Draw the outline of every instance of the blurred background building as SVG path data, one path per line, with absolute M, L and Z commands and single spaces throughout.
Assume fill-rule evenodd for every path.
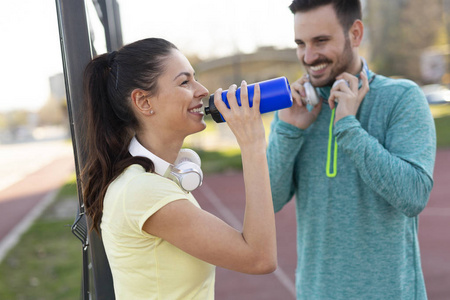
M 275 11 L 269 2 L 265 1 L 254 2 L 251 12 L 257 20 L 240 20 L 239 10 L 223 10 L 225 20 L 217 20 L 214 15 L 216 8 L 201 0 L 194 0 L 189 2 L 172 1 L 171 5 L 180 9 L 166 15 L 165 12 L 170 6 L 142 1 L 118 1 L 122 23 L 96 29 L 96 24 L 102 21 L 95 18 L 90 18 L 91 33 L 97 52 L 106 51 L 107 47 L 104 35 L 97 30 L 118 31 L 116 26 L 123 28 L 123 39 L 126 44 L 133 40 L 150 36 L 166 37 L 179 46 L 189 57 L 197 73 L 197 79 L 205 85 L 211 93 L 220 87 L 225 89 L 233 83 L 239 83 L 243 79 L 250 83 L 285 75 L 291 83 L 302 75 L 303 70 L 296 57 L 293 36 L 292 20 L 286 21 L 286 17 L 293 18 L 287 8 L 291 0 L 282 1 L 279 5 L 280 11 Z M 411 79 L 424 86 L 427 93 L 450 88 L 450 0 L 428 0 L 425 6 L 422 0 L 363 1 L 365 29 L 365 39 L 362 46 L 362 50 L 372 70 L 384 75 Z M 63 75 L 61 70 L 47 77 L 48 95 L 45 99 L 35 99 L 35 103 L 43 103 L 30 109 L 28 105 L 18 106 L 24 99 L 10 99 L 18 94 L 0 95 L 0 144 L 67 137 L 68 123 Z M 17 44 L 13 35 L 1 37 L 8 32 L 8 17 L 11 22 L 19 22 L 13 16 L 7 16 L 8 11 L 3 10 L 5 17 L 0 23 L 2 27 L 0 37 L 5 43 Z M 7 90 L 19 80 L 27 83 L 27 78 L 18 79 L 8 74 L 13 74 L 6 68 L 2 75 L 3 90 Z M 214 49 L 215 45 L 204 46 L 205 40 L 216 43 L 222 39 L 224 45 L 231 44 L 224 53 L 201 52 L 206 49 Z M 129 18 L 130 12 L 134 14 L 149 14 L 160 15 L 161 19 L 152 24 L 152 18 L 143 21 L 138 18 Z M 22 3 L 15 8 L 9 4 L 8 9 L 18 14 L 33 13 L 32 8 Z M 86 2 L 89 10 L 99 10 L 99 3 L 95 0 Z M 21 37 L 20 40 L 30 39 L 33 34 L 31 24 L 27 28 L 28 37 Z M 41 12 L 55 18 L 54 7 L 49 6 L 53 11 Z M 275 27 L 282 20 L 288 23 L 285 27 Z M 184 31 L 184 35 L 174 35 L 171 31 Z M 45 47 L 39 47 L 35 51 L 49 52 Z M 191 14 L 183 13 L 187 7 L 193 10 Z M 34 94 L 30 92 L 26 99 L 30 101 Z M 56 35 L 52 41 L 57 45 L 59 41 Z M 8 108 L 7 103 L 14 103 L 16 107 Z M 60 57 L 51 57 L 55 60 L 60 64 Z M 170 27 L 178 19 L 180 24 Z M 56 18 L 52 26 L 57 27 Z M 192 44 L 199 44 L 196 49 Z M 201 7 L 202 11 L 195 15 Z M 224 35 L 229 31 L 229 36 Z

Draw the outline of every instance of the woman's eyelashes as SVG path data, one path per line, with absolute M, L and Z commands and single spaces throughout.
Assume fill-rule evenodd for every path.
M 182 86 L 186 85 L 190 83 L 190 79 L 188 79 L 184 80 L 181 84 L 181 86 Z M 197 77 L 196 79 L 194 76 L 192 80 L 196 82 L 198 82 Z

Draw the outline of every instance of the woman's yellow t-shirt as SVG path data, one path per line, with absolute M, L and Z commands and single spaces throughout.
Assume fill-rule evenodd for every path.
M 162 299 L 214 299 L 215 266 L 200 260 L 186 253 L 162 239 L 144 232 L 142 228 L 146 220 L 163 206 L 173 201 L 186 198 L 199 208 L 199 205 L 191 193 L 184 193 L 173 181 L 153 173 L 148 173 L 139 165 L 131 165 L 118 178 L 111 183 L 105 195 L 103 213 L 101 224 L 102 238 L 113 277 L 116 299 Z

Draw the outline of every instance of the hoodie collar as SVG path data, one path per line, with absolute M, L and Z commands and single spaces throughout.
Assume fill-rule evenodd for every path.
M 322 87 L 316 87 L 316 90 L 319 96 L 320 97 L 325 100 L 326 104 L 330 95 L 331 87 L 332 86 L 326 86 Z M 368 77 L 369 85 L 374 78 L 375 74 L 375 73 L 369 70 L 368 71 Z M 362 85 L 361 81 L 359 81 L 358 87 L 359 89 Z M 359 73 L 356 75 L 355 76 L 359 79 L 360 76 Z

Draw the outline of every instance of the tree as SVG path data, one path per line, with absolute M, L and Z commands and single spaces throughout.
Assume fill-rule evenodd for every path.
M 420 55 L 424 49 L 434 44 L 436 40 L 438 31 L 443 25 L 443 4 L 442 0 L 427 0 L 426 4 L 420 0 L 397 0 L 393 1 L 367 1 L 367 13 L 368 33 L 371 46 L 371 56 L 372 68 L 376 71 L 384 74 L 388 76 L 397 76 L 406 77 L 416 81 L 421 81 L 420 62 Z

